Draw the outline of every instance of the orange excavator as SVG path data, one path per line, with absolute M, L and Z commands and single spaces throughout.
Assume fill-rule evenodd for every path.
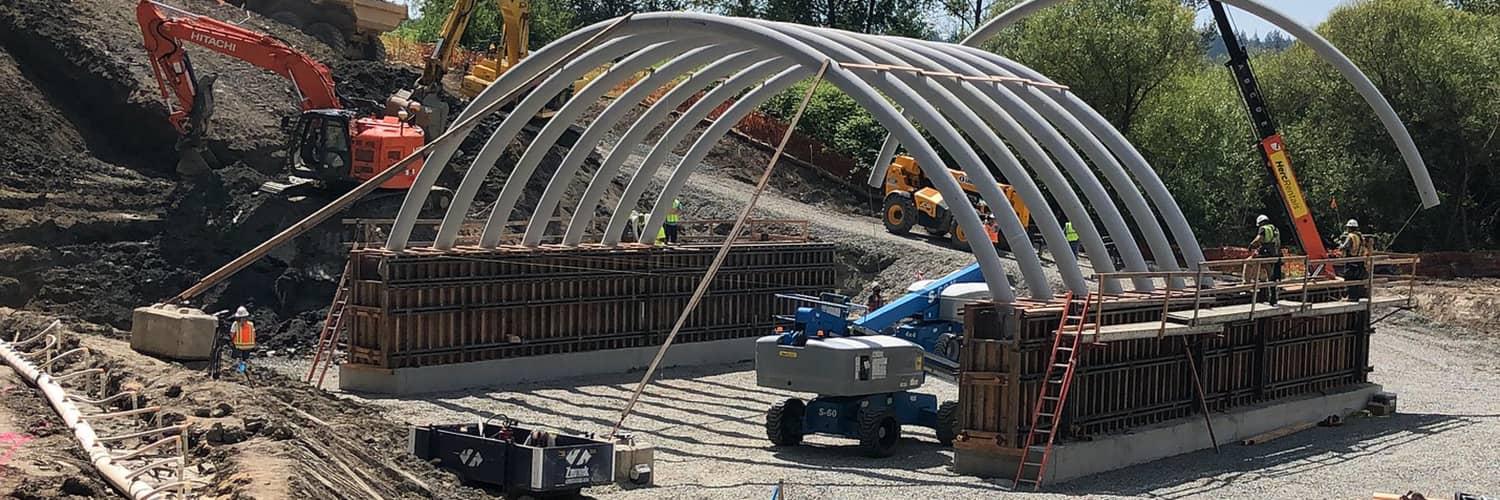
M 288 152 L 291 174 L 290 184 L 267 183 L 262 190 L 277 192 L 307 184 L 322 189 L 338 189 L 369 179 L 425 144 L 423 129 L 412 122 L 423 112 L 419 105 L 398 111 L 397 116 L 362 116 L 345 108 L 335 89 L 328 67 L 273 37 L 218 20 L 148 0 L 141 0 L 135 10 L 156 79 L 170 112 L 169 120 L 182 136 L 183 163 L 198 163 L 188 168 L 205 168 L 203 141 L 213 109 L 213 75 L 198 80 L 184 45 L 191 43 L 239 59 L 290 79 L 299 93 L 301 111 L 293 127 L 290 117 L 283 118 L 283 128 L 291 130 Z M 407 169 L 380 186 L 391 191 L 410 188 L 422 165 L 419 159 Z

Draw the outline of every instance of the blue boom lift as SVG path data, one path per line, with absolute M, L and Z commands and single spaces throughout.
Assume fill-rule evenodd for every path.
M 778 317 L 793 324 L 791 328 L 758 340 L 756 350 L 757 384 L 766 387 L 817 393 L 817 397 L 809 401 L 792 398 L 774 405 L 767 413 L 766 426 L 768 438 L 778 447 L 799 444 L 805 434 L 813 433 L 859 439 L 868 456 L 890 456 L 904 424 L 933 428 L 940 443 L 950 445 L 957 431 L 957 402 L 939 403 L 934 395 L 909 392 L 925 382 L 925 369 L 939 368 L 949 375 L 957 372 L 956 359 L 962 336 L 962 321 L 957 318 L 957 310 L 984 289 L 980 286 L 962 286 L 983 281 L 977 265 L 971 265 L 942 278 L 919 284 L 909 293 L 855 320 L 848 319 L 863 306 L 851 304 L 847 296 L 826 293 L 816 297 L 805 295 L 778 295 L 805 304 L 797 309 L 795 315 Z M 971 289 L 959 294 L 947 293 L 959 288 Z
M 890 335 L 915 343 L 925 351 L 929 370 L 950 376 L 957 371 L 958 354 L 962 344 L 963 321 L 957 314 L 963 305 L 981 299 L 988 299 L 988 291 L 984 284 L 977 262 L 936 280 L 918 283 L 915 289 L 877 309 L 853 320 L 848 319 L 852 312 L 864 308 L 849 303 L 849 297 L 835 294 L 823 294 L 819 297 L 791 294 L 777 296 L 807 304 L 798 308 L 794 316 L 778 316 L 781 320 L 793 323 L 792 334 L 799 332 L 816 336 L 816 332 L 823 331 L 829 336 L 872 335 Z

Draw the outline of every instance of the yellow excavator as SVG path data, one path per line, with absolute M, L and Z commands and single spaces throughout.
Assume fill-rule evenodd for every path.
M 413 102 L 419 103 L 431 119 L 431 123 L 418 123 L 434 137 L 444 132 L 447 116 L 449 111 L 443 81 L 448 71 L 448 65 L 458 48 L 479 0 L 456 0 L 441 26 L 438 39 L 431 53 L 426 56 L 422 73 L 412 90 L 400 90 L 387 99 L 387 110 L 409 109 Z M 504 35 L 509 46 L 516 46 L 516 42 L 509 40 L 513 36 L 519 36 L 524 40 L 529 7 L 527 0 L 495 0 L 502 12 Z M 471 97 L 478 92 L 471 94 L 464 90 L 465 97 Z M 520 42 L 523 57 L 525 43 Z M 518 23 L 522 26 L 518 30 L 513 25 Z M 466 81 L 463 88 L 469 87 Z
M 885 228 L 893 234 L 904 234 L 919 225 L 932 236 L 941 237 L 947 236 L 954 247 L 966 250 L 971 246 L 968 236 L 954 221 L 947 201 L 932 184 L 913 157 L 900 155 L 888 166 L 884 186 L 884 207 L 883 216 Z M 986 217 L 987 235 L 991 243 L 1004 248 L 1006 243 L 999 235 L 986 206 L 980 199 L 977 187 L 963 171 L 949 169 L 949 173 L 956 179 L 966 194 L 966 199 L 962 201 L 976 207 L 982 216 Z M 1010 185 L 997 183 L 1018 216 L 1023 227 L 1030 227 L 1030 211 Z
M 479 58 L 472 63 L 461 84 L 460 91 L 465 98 L 472 98 L 485 89 L 508 70 L 528 55 L 530 5 L 527 0 L 496 0 L 502 19 L 502 38 L 500 46 L 491 48 L 488 56 Z M 566 92 L 582 87 L 607 70 L 607 64 L 579 78 Z M 615 97 L 637 79 L 648 73 L 643 72 L 606 93 L 607 97 Z M 553 110 L 543 111 L 544 116 Z M 557 103 L 561 103 L 565 99 L 560 98 Z
M 472 64 L 461 85 L 461 91 L 464 96 L 472 98 L 492 83 L 507 70 L 528 55 L 530 5 L 528 0 L 495 0 L 502 19 L 502 39 L 500 47 L 494 48 L 490 57 L 481 57 Z M 454 12 L 458 11 L 458 4 L 473 3 L 472 0 L 458 0 Z M 454 22 L 455 18 L 450 14 L 448 23 Z M 464 28 L 458 27 L 460 35 Z M 449 27 L 445 22 L 445 33 Z M 463 21 L 468 21 L 466 16 Z

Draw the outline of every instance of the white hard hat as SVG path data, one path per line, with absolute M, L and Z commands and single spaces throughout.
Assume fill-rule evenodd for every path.
M 1349 219 L 1346 224 L 1345 227 L 1350 228 L 1358 228 L 1359 224 L 1357 220 L 1355 219 Z
M 1271 220 L 1267 215 L 1261 214 L 1256 219 L 1256 224 L 1262 224 L 1267 223 Z
M 244 318 L 249 317 L 249 312 L 244 306 L 238 307 L 233 316 L 235 318 Z

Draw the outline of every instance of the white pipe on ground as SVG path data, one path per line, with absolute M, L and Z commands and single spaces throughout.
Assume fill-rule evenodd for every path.
M 144 500 L 160 494 L 153 485 L 131 477 L 131 471 L 114 461 L 108 448 L 104 447 L 92 427 L 84 418 L 82 413 L 67 396 L 62 386 L 50 375 L 45 373 L 12 346 L 11 342 L 0 340 L 0 358 L 27 381 L 39 389 L 57 414 L 73 432 L 76 439 L 102 477 L 116 490 L 135 500 Z

